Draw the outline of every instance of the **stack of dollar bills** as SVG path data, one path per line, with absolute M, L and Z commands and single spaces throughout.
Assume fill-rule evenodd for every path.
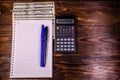
M 54 2 L 30 2 L 26 3 L 14 3 L 13 6 L 13 23 L 15 19 L 16 20 L 48 20 L 49 19 L 53 21 L 53 31 L 54 33 L 55 19 L 55 9 Z M 54 38 L 54 34 L 53 32 L 53 36 Z

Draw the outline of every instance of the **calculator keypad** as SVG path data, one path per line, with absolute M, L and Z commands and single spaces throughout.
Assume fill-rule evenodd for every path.
M 73 26 L 67 25 L 69 26 L 56 26 L 56 37 L 55 44 L 56 44 L 55 48 L 57 52 L 76 52 L 76 47 L 75 44 L 76 46 L 75 39 L 75 31 L 74 33 L 75 29 L 74 31 L 74 26 Z

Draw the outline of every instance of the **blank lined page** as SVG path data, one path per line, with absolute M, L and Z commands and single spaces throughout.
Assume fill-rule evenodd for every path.
M 12 51 L 11 66 L 11 70 L 10 77 L 13 78 L 38 78 L 43 77 L 41 78 L 47 77 L 45 78 L 52 77 L 52 20 L 16 20 L 14 21 L 13 30 L 13 37 L 12 46 L 13 44 Z M 41 35 L 41 25 L 44 24 L 46 26 L 48 26 L 48 39 L 47 46 L 48 44 L 47 49 L 47 56 L 46 60 L 47 58 L 46 66 L 44 67 L 40 67 L 40 54 L 41 44 L 40 46 L 41 42 L 40 43 Z

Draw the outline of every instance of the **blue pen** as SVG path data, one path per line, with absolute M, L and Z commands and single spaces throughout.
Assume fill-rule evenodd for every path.
M 41 52 L 40 55 L 41 53 L 40 57 L 41 55 L 40 60 L 40 67 L 44 67 L 45 66 L 44 63 L 44 25 L 42 25 L 41 30 L 41 44 L 40 42 L 41 46 Z
M 47 43 L 48 31 L 48 27 L 46 26 L 45 28 L 44 25 L 42 25 L 41 34 L 41 52 L 40 65 L 41 67 L 45 67 L 46 61 L 46 57 L 47 47 Z

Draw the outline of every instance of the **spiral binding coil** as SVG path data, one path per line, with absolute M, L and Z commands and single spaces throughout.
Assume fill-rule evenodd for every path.
M 11 61 L 11 65 L 10 76 L 13 76 L 14 72 L 13 74 L 14 66 L 14 59 L 15 47 L 15 38 L 16 26 L 16 22 L 14 22 L 13 27 L 12 40 L 12 48 Z

